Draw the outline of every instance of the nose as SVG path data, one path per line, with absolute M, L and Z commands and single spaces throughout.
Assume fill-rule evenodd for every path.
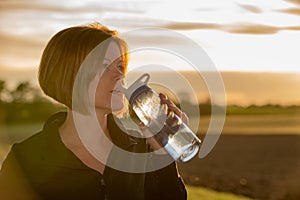
M 124 80 L 125 76 L 124 73 L 120 72 L 116 72 L 118 73 L 115 73 L 114 78 L 114 80 L 119 81 L 120 80 Z
M 125 81 L 125 77 L 123 75 L 123 78 L 119 80 L 121 86 L 124 87 L 125 87 L 125 83 L 126 85 Z
M 118 89 L 123 88 L 125 87 L 125 79 L 124 78 L 122 79 L 117 80 L 114 87 L 116 88 L 120 88 Z
M 125 75 L 123 74 L 121 75 L 119 75 L 114 77 L 114 81 L 117 86 L 125 87 Z

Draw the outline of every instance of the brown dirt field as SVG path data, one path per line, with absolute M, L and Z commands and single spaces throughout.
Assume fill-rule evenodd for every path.
M 235 193 L 244 195 L 255 199 L 286 200 L 292 200 L 300 199 L 300 135 L 221 135 L 220 139 L 210 154 L 202 160 L 197 157 L 186 163 L 179 164 L 179 170 L 186 184 L 204 186 L 215 190 Z

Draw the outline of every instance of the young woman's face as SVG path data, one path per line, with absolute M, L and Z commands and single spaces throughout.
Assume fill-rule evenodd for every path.
M 108 47 L 107 51 L 104 57 L 103 65 L 100 70 L 100 73 L 91 81 L 89 89 L 89 93 L 90 97 L 95 97 L 95 108 L 103 110 L 108 113 L 121 110 L 124 106 L 124 95 L 122 91 L 124 87 L 124 74 L 125 68 L 123 60 L 121 55 L 121 51 L 119 47 L 115 42 L 111 42 Z

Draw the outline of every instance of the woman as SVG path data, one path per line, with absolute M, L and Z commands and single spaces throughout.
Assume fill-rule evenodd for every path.
M 42 131 L 20 143 L 14 144 L 3 165 L 0 174 L 0 189 L 1 199 L 85 199 L 132 199 L 186 199 L 186 191 L 183 183 L 179 176 L 174 162 L 160 169 L 149 172 L 126 172 L 108 165 L 115 160 L 119 160 L 118 155 L 113 154 L 114 145 L 129 152 L 143 153 L 159 149 L 160 145 L 152 138 L 144 139 L 131 136 L 116 124 L 112 113 L 120 114 L 126 107 L 122 90 L 124 86 L 124 76 L 126 72 L 128 59 L 126 42 L 114 31 L 96 23 L 86 26 L 78 26 L 65 29 L 57 33 L 49 42 L 44 50 L 39 68 L 39 82 L 44 93 L 67 107 L 68 111 L 55 114 L 48 119 L 44 126 Z M 165 96 L 161 94 L 161 102 L 164 106 L 169 123 L 174 123 L 173 112 L 182 118 L 182 112 Z M 97 136 L 102 135 L 100 140 L 91 140 L 95 145 L 87 146 L 79 131 L 78 124 L 83 124 L 85 134 Z M 90 122 L 95 116 L 100 130 Z M 93 152 L 101 154 L 100 159 Z M 96 54 L 90 54 L 97 48 Z M 106 139 L 112 143 L 102 142 Z M 142 125 L 140 130 L 146 130 Z

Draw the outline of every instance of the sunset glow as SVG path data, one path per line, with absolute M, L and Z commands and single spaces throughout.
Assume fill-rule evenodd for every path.
M 76 0 L 55 0 L 51 1 L 41 0 L 30 1 L 12 0 L 2 0 L 0 4 L 0 40 L 1 44 L 0 59 L 0 79 L 19 80 L 29 79 L 36 83 L 37 69 L 42 52 L 48 40 L 58 31 L 67 27 L 90 23 L 97 21 L 105 25 L 118 30 L 121 34 L 138 28 L 151 27 L 163 28 L 175 31 L 195 41 L 208 55 L 219 71 L 226 72 L 251 72 L 284 73 L 282 77 L 278 76 L 274 79 L 264 79 L 272 87 L 275 94 L 278 89 L 273 85 L 284 85 L 290 89 L 282 88 L 290 91 L 289 95 L 294 93 L 288 85 L 299 86 L 300 60 L 298 55 L 300 51 L 300 6 L 299 1 L 291 0 L 273 0 L 269 1 L 249 0 L 228 0 L 224 1 L 212 0 L 208 1 L 178 0 L 146 1 L 126 0 L 109 0 L 105 1 L 91 0 L 86 1 Z M 132 55 L 129 65 L 129 71 L 147 63 L 164 64 L 174 70 L 190 70 L 182 60 L 161 52 L 150 54 L 145 51 L 145 57 Z M 231 103 L 238 102 L 246 97 L 239 92 L 230 91 L 227 85 L 227 94 Z M 139 41 L 151 46 L 151 42 L 161 43 L 167 45 L 175 45 L 172 41 L 165 38 L 148 41 L 143 40 L 143 36 L 136 36 L 141 38 Z M 292 73 L 296 73 L 293 83 L 289 82 L 289 78 Z M 180 48 L 190 48 L 183 44 L 176 44 Z M 294 95 L 295 99 L 291 102 L 298 102 L 299 98 Z M 253 83 L 252 87 L 259 89 L 259 86 Z M 282 98 L 278 95 L 268 99 Z M 252 81 L 246 77 L 244 80 Z
M 0 28 L 0 39 L 2 44 L 0 61 L 0 68 L 22 67 L 31 68 L 36 68 L 44 45 L 55 32 L 69 26 L 88 23 L 98 21 L 108 26 L 113 27 L 122 32 L 137 28 L 153 26 L 151 27 L 171 28 L 191 38 L 204 48 L 216 64 L 219 70 L 250 71 L 300 71 L 300 62 L 296 54 L 300 49 L 300 40 L 299 31 L 300 27 L 299 12 L 300 7 L 297 1 L 282 0 L 262 1 L 253 0 L 249 1 L 238 0 L 216 1 L 191 1 L 170 0 L 158 1 L 134 1 L 130 0 L 116 1 L 98 1 L 94 0 L 84 1 L 45 1 L 41 0 L 31 1 L 16 1 L 1 1 Z

